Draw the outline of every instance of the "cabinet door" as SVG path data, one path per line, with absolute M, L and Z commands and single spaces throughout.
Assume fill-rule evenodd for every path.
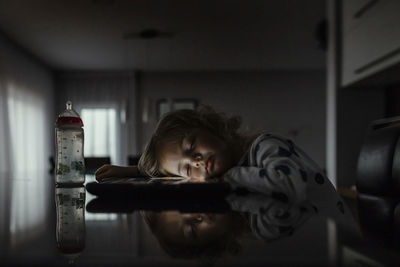
M 374 5 L 376 5 L 378 1 L 366 0 L 342 0 L 342 19 L 344 23 L 343 24 L 343 32 L 347 32 L 351 30 L 352 28 L 357 27 L 357 24 L 359 24 L 361 20 L 360 18 L 365 15 L 366 15 L 373 10 Z
M 357 81 L 383 70 L 400 62 L 400 0 L 371 0 L 366 2 L 364 6 L 358 6 L 358 9 L 353 6 L 345 3 L 353 0 L 343 0 L 343 23 L 342 80 L 342 86 L 346 86 Z M 361 5 L 362 0 L 357 0 Z

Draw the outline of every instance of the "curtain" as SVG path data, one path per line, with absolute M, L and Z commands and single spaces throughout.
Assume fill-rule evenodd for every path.
M 0 204 L 0 247 L 5 248 L 38 234 L 46 228 L 44 222 L 47 209 L 47 195 L 44 186 L 48 180 L 49 158 L 54 152 L 54 94 L 53 77 L 48 68 L 30 57 L 14 45 L 0 32 L 0 193 L 2 197 Z M 38 211 L 37 207 L 44 207 Z
M 117 159 L 118 148 L 117 129 L 119 128 L 118 119 L 115 108 L 98 108 L 88 109 L 84 108 L 81 112 L 81 117 L 85 124 L 85 128 L 84 151 L 85 157 L 101 157 L 110 156 L 112 163 L 116 163 Z
M 0 172 L 29 172 L 49 169 L 49 157 L 53 154 L 54 144 L 54 95 L 53 76 L 49 69 L 44 65 L 31 58 L 17 47 L 5 36 L 0 32 Z
M 11 165 L 12 151 L 9 145 L 10 136 L 10 132 L 8 118 L 7 92 L 5 82 L 0 75 L 0 149 L 2 150 L 0 158 L 0 172 L 9 172 Z
M 12 156 L 12 166 L 14 171 L 28 171 L 45 170 L 48 165 L 48 159 L 46 156 L 47 149 L 45 142 L 49 135 L 46 131 L 45 120 L 46 116 L 44 107 L 45 107 L 44 99 L 39 95 L 15 81 L 10 81 L 6 83 L 7 95 L 7 99 L 8 117 Z
M 0 76 L 0 92 L 1 96 L 0 115 L 0 145 L 1 149 L 0 160 L 0 168 L 1 172 L 30 172 L 47 170 L 49 166 L 48 159 L 52 152 L 49 148 L 49 141 L 53 136 L 49 129 L 48 125 L 52 125 L 54 121 L 48 121 L 50 116 L 46 113 L 49 111 L 46 106 L 46 98 L 37 91 L 27 87 L 24 84 L 13 79 Z

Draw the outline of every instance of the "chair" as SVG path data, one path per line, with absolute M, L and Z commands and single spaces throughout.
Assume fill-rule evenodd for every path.
M 105 164 L 110 164 L 111 160 L 110 161 L 110 157 L 85 157 L 85 160 L 86 174 L 94 174 L 96 170 L 100 167 Z
M 359 213 L 360 225 L 365 236 L 387 247 L 399 247 L 400 227 L 400 117 L 395 117 L 372 122 L 370 126 L 360 153 L 358 163 L 358 175 L 356 183 L 358 192 L 357 196 Z
M 133 165 L 138 165 L 139 160 L 141 156 L 141 154 L 137 154 L 139 155 L 129 155 L 128 158 L 128 165 L 132 166 Z

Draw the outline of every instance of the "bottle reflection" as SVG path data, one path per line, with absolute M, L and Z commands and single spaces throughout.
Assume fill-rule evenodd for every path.
M 85 193 L 85 186 L 75 187 L 62 187 L 58 186 L 55 188 L 56 210 L 57 215 L 56 232 L 57 246 L 59 250 L 69 261 L 69 263 L 73 263 L 74 261 L 84 249 L 85 245 L 85 215 L 84 211 L 86 194 Z

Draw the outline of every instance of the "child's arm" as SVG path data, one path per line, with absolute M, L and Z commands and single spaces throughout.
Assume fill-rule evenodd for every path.
M 303 201 L 306 196 L 307 178 L 312 175 L 309 168 L 306 167 L 308 158 L 304 158 L 295 151 L 294 146 L 285 139 L 275 136 L 269 136 L 265 135 L 257 139 L 249 151 L 249 164 L 245 166 L 238 166 L 230 169 L 223 179 L 230 183 L 233 188 L 240 187 L 244 187 L 254 192 L 258 192 L 266 194 L 281 194 L 287 201 L 294 202 Z
M 134 177 L 139 176 L 140 174 L 137 166 L 119 166 L 107 164 L 100 167 L 95 173 L 97 182 L 98 181 L 100 181 L 106 178 L 115 178 Z

